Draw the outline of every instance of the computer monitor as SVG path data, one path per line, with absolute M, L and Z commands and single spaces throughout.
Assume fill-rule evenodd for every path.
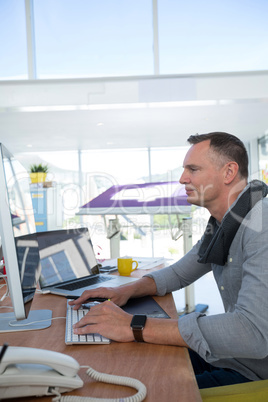
M 0 309 L 0 332 L 6 332 L 45 328 L 52 324 L 50 320 L 52 314 L 50 310 L 34 310 L 30 311 L 31 306 L 41 272 L 41 266 L 35 224 L 34 215 L 30 191 L 29 176 L 25 169 L 0 142 L 0 230 L 2 253 L 4 258 L 7 276 L 7 282 L 14 312 L 2 313 L 4 309 Z

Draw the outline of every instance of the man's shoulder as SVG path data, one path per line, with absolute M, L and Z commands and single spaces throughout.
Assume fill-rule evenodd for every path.
M 267 231 L 268 233 L 268 198 L 263 198 L 263 199 L 257 202 L 254 206 L 248 213 L 242 222 L 241 225 L 244 229 L 249 229 L 255 231 L 253 232 Z
M 252 208 L 253 212 L 254 210 L 255 212 L 260 210 L 264 208 L 265 210 L 268 209 L 268 197 L 265 197 L 263 198 L 255 204 L 256 205 Z

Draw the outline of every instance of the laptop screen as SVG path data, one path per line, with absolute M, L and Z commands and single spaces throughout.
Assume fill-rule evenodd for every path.
M 37 237 L 39 248 L 41 266 L 40 285 L 41 288 L 58 284 L 75 279 L 98 273 L 98 267 L 93 248 L 87 228 L 78 228 L 80 229 L 59 230 L 55 231 L 41 232 L 37 233 Z

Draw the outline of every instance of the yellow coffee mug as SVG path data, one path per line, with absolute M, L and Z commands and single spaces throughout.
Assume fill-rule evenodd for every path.
M 138 267 L 138 262 L 134 260 L 131 258 L 118 258 L 117 263 L 118 261 L 118 270 L 120 275 L 123 276 L 130 276 L 133 271 Z M 133 269 L 133 263 L 137 264 L 136 265 Z

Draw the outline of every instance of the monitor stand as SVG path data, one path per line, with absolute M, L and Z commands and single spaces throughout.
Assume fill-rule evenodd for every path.
M 0 333 L 7 332 L 16 332 L 23 331 L 38 330 L 47 328 L 51 326 L 52 312 L 51 310 L 31 310 L 29 313 L 28 318 L 23 320 L 16 320 L 14 313 L 0 313 Z

